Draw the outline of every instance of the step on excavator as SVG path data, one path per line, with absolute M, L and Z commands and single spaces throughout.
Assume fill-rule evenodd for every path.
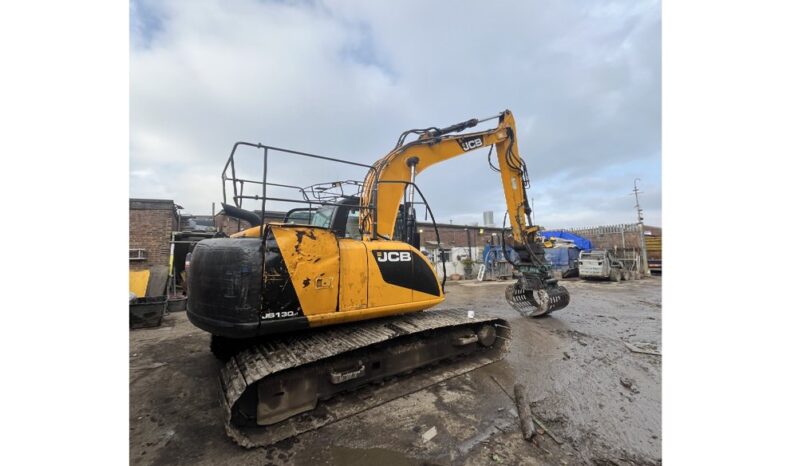
M 512 236 L 501 235 L 518 254 L 512 264 L 519 278 L 504 292 L 510 306 L 525 316 L 540 317 L 567 306 L 570 294 L 551 276 L 537 227 L 531 224 L 526 189 L 530 186 L 527 168 L 519 153 L 513 114 L 508 110 L 487 119 L 471 119 L 445 128 L 431 127 L 404 131 L 393 150 L 372 165 L 246 142 L 235 143 L 222 174 L 225 215 L 249 223 L 251 227 L 227 237 L 202 240 L 194 248 L 189 278 L 188 317 L 194 325 L 212 334 L 211 348 L 215 355 L 226 362 L 219 376 L 227 434 L 244 447 L 265 446 L 324 425 L 502 358 L 511 335 L 508 321 L 468 309 L 427 310 L 444 301 L 445 261 L 442 281 L 429 259 L 421 252 L 415 206 L 422 206 L 432 220 L 439 248 L 440 240 L 433 213 L 416 183 L 416 176 L 431 166 L 488 146 L 488 163 L 501 177 Z M 268 181 L 269 161 L 277 157 L 299 157 L 311 161 L 343 164 L 367 170 L 363 181 L 346 180 L 301 187 Z M 242 147 L 262 153 L 262 180 L 253 180 L 236 173 L 236 155 Z M 282 222 L 266 222 L 266 200 L 304 205 L 288 212 Z M 497 119 L 496 128 L 464 134 L 464 130 Z M 243 207 L 243 201 L 261 203 L 260 215 Z M 296 200 L 275 193 L 282 190 L 300 194 Z

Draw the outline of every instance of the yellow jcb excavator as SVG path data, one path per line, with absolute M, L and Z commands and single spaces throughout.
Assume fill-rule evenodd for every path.
M 227 361 L 220 376 L 227 431 L 242 446 L 262 446 L 317 427 L 370 406 L 361 400 L 356 405 L 325 407 L 321 401 L 447 360 L 464 361 L 424 377 L 429 381 L 457 375 L 457 366 L 472 368 L 500 359 L 509 339 L 509 323 L 465 308 L 420 312 L 444 302 L 445 268 L 443 281 L 420 248 L 416 224 L 416 205 L 424 205 L 435 225 L 434 216 L 414 180 L 427 167 L 481 148 L 489 148 L 488 164 L 500 173 L 512 235 L 510 245 L 520 258 L 511 263 L 521 277 L 505 291 L 509 304 L 524 315 L 538 317 L 567 306 L 569 293 L 552 278 L 537 234 L 539 227 L 531 225 L 526 190 L 529 184 L 526 165 L 519 154 L 514 120 L 510 110 L 482 120 L 473 119 L 444 128 L 413 129 L 403 133 L 392 151 L 372 165 L 244 142 L 236 143 L 222 173 L 225 214 L 249 222 L 252 227 L 228 237 L 203 240 L 194 247 L 189 284 L 188 317 L 194 325 L 211 333 L 213 353 Z M 292 156 L 364 167 L 367 171 L 364 181 L 340 181 L 303 188 L 267 181 L 268 161 L 275 156 Z M 243 146 L 263 151 L 263 178 L 258 182 L 236 175 L 235 154 Z M 264 220 L 266 200 L 287 202 L 291 200 L 270 193 L 283 188 L 302 194 L 296 202 L 309 206 L 289 211 L 282 223 L 269 223 Z M 388 395 L 373 396 L 375 403 L 404 394 L 398 381 Z M 497 127 L 481 132 L 461 132 L 495 118 Z M 243 200 L 262 202 L 261 216 L 242 208 Z M 232 185 L 233 204 L 227 204 L 228 186 Z M 255 194 L 245 194 L 245 186 L 256 185 Z M 497 166 L 490 161 L 495 149 Z

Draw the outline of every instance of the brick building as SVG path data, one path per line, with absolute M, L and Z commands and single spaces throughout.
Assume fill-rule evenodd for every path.
M 495 227 L 467 225 L 447 224 L 437 223 L 438 231 L 443 248 L 452 247 L 482 247 L 485 243 L 493 241 L 497 245 L 501 240 L 501 228 Z M 418 223 L 421 239 L 421 245 L 436 245 L 436 239 L 435 230 L 432 223 L 423 222 L 425 223 Z
M 145 199 L 131 199 L 129 201 L 129 241 L 130 255 L 129 266 L 131 270 L 145 270 L 154 265 L 161 265 L 168 266 L 169 262 L 171 233 L 179 229 L 179 217 L 177 211 L 178 206 L 171 200 Z

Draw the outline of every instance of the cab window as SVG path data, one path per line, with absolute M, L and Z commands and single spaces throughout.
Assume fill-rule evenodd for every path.
M 362 239 L 362 235 L 359 229 L 359 209 L 352 209 L 349 213 L 347 218 L 347 222 L 345 232 L 345 238 L 357 239 L 358 240 Z
M 308 225 L 312 224 L 312 219 L 316 209 L 295 209 L 290 211 L 289 211 L 284 220 L 284 223 L 295 224 L 301 224 Z
M 330 228 L 330 223 L 336 206 L 324 206 L 319 208 L 318 208 L 312 218 L 311 225 L 324 228 Z

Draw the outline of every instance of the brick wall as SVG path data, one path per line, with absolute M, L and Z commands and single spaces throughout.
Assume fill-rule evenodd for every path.
M 242 231 L 250 227 L 249 223 L 242 220 L 239 226 L 239 220 L 234 218 L 229 217 L 221 214 L 217 214 L 214 218 L 214 222 L 218 230 L 223 232 L 229 236 L 239 231 Z
M 145 270 L 154 265 L 161 265 L 168 266 L 169 260 L 171 232 L 177 230 L 177 218 L 173 201 L 131 199 L 129 210 L 129 249 L 146 249 L 147 260 L 129 260 L 129 266 L 131 270 Z

